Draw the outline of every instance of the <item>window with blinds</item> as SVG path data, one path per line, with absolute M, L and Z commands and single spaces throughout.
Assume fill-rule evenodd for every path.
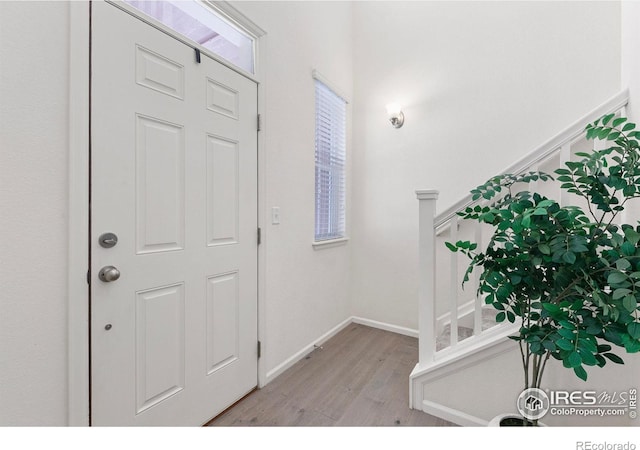
M 316 110 L 315 137 L 315 241 L 322 241 L 345 238 L 345 173 L 346 151 L 346 101 L 318 79 L 315 79 Z

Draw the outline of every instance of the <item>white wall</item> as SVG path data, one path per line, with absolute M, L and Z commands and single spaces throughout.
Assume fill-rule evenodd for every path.
M 431 382 L 425 386 L 424 395 L 425 399 L 487 421 L 500 414 L 517 413 L 516 401 L 523 389 L 524 383 L 520 353 L 515 342 L 512 348 L 489 359 L 484 360 L 472 366 L 460 368 L 444 377 Z M 588 379 L 584 382 L 575 376 L 572 370 L 564 368 L 561 362 L 550 359 L 543 375 L 542 390 L 567 391 L 594 391 L 599 395 L 604 392 L 609 394 L 627 392 L 631 389 L 640 390 L 640 355 L 627 355 L 621 348 L 615 352 L 625 360 L 625 365 L 618 365 L 609 362 L 604 368 L 587 367 Z M 555 415 L 548 413 L 541 421 L 549 426 L 638 426 L 638 419 L 633 419 L 628 416 L 599 416 Z
M 0 6 L 0 234 L 0 403 L 0 425 L 63 425 L 67 419 L 67 351 L 66 347 L 67 329 L 67 172 L 68 30 L 68 4 L 61 2 L 3 2 Z
M 611 2 L 380 2 L 356 2 L 354 8 L 354 72 L 355 85 L 352 232 L 352 294 L 355 315 L 417 329 L 417 207 L 414 190 L 431 188 L 440 189 L 439 211 L 443 210 L 480 183 L 512 163 L 620 90 L 620 4 Z M 393 101 L 403 103 L 406 120 L 403 129 L 391 128 L 385 116 L 385 104 Z
M 621 4 L 621 82 L 623 86 L 628 86 L 631 98 L 627 113 L 631 120 L 637 123 L 640 118 L 640 85 L 640 27 L 638 27 L 638 21 L 640 21 L 640 3 L 635 1 L 624 0 Z
M 640 2 L 624 0 L 621 4 L 622 29 L 621 34 L 621 85 L 629 88 L 630 100 L 626 113 L 630 121 L 636 123 L 640 129 L 640 29 L 638 26 L 640 19 Z M 640 199 L 635 199 L 634 201 L 627 204 L 626 212 L 630 221 L 632 218 L 640 219 Z
M 336 86 L 341 93 L 351 99 L 353 87 L 352 72 L 352 4 L 348 2 L 251 2 L 239 1 L 232 4 L 266 31 L 263 59 L 265 63 L 264 82 L 266 111 L 264 124 L 266 164 L 266 192 L 267 220 L 265 224 L 266 268 L 266 310 L 261 313 L 266 315 L 266 341 L 265 352 L 267 375 L 272 376 L 291 357 L 350 316 L 349 283 L 350 244 L 332 248 L 314 250 L 311 244 L 314 237 L 314 188 L 315 94 L 311 70 L 316 69 Z M 270 209 L 275 206 L 280 207 L 280 225 L 271 225 Z M 347 119 L 351 123 L 351 110 L 349 106 Z M 346 144 L 350 147 L 350 136 Z

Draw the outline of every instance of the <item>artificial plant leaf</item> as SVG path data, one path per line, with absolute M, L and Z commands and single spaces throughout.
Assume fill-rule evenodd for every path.
M 603 356 L 607 358 L 613 362 L 617 364 L 624 364 L 624 361 L 617 355 L 613 353 L 604 353 Z
M 626 132 L 634 129 L 635 128 L 635 124 L 631 123 L 626 123 L 622 129 L 623 132 Z
M 566 320 L 560 320 L 559 323 L 563 329 L 564 328 L 571 330 L 575 330 L 576 328 L 576 326 L 572 323 Z
M 600 353 L 602 353 L 610 351 L 612 349 L 611 345 L 607 344 L 600 344 L 598 345 L 597 346 L 597 351 Z
M 627 330 L 629 334 L 632 338 L 637 340 L 640 339 L 640 323 L 636 322 L 630 322 L 627 326 Z
M 609 134 L 612 130 L 610 128 L 606 128 L 606 127 L 602 129 L 601 129 L 599 133 L 597 135 L 598 138 L 602 140 L 607 139 Z
M 580 366 L 582 363 L 582 358 L 578 352 L 577 351 L 573 351 L 568 355 L 567 359 L 570 367 L 574 368 Z
M 595 335 L 594 336 L 598 335 L 602 332 L 602 328 L 599 324 L 593 323 L 586 328 L 586 332 L 591 335 Z
M 552 314 L 556 313 L 560 311 L 560 307 L 558 305 L 551 303 L 543 303 L 542 306 L 542 308 Z
M 578 344 L 578 349 L 581 353 L 586 352 L 597 353 L 597 348 L 596 339 L 590 336 L 586 336 L 581 332 L 581 338 Z
M 624 297 L 623 302 L 623 306 L 627 311 L 632 312 L 637 308 L 637 302 L 635 297 L 633 294 L 629 294 Z
M 618 131 L 614 131 L 610 133 L 608 137 L 609 140 L 613 141 L 620 137 L 621 133 L 621 132 Z
M 540 342 L 539 341 L 535 341 L 530 344 L 530 349 L 532 353 L 538 353 L 538 354 L 542 352 L 542 346 Z
M 614 113 L 610 113 L 602 117 L 602 125 L 607 125 L 615 115 Z
M 627 269 L 631 267 L 631 264 L 628 259 L 622 258 L 621 258 L 616 261 L 616 268 L 619 270 L 623 270 Z
M 614 119 L 612 123 L 612 127 L 616 128 L 617 127 L 628 120 L 624 117 L 620 117 L 615 119 Z
M 607 278 L 607 282 L 612 285 L 614 284 L 618 284 L 626 280 L 627 276 L 623 273 L 619 272 L 615 271 L 617 272 L 611 272 Z
M 551 352 L 557 351 L 556 350 L 556 346 L 554 342 L 549 340 L 544 340 L 542 343 L 543 347 L 547 350 Z
M 627 241 L 622 244 L 621 249 L 623 254 L 627 256 L 633 256 L 635 253 L 636 248 L 632 243 Z
M 559 349 L 570 351 L 568 350 L 573 350 L 574 346 L 571 342 L 565 339 L 558 339 L 560 340 L 556 341 L 556 345 Z
M 563 260 L 569 264 L 574 264 L 576 261 L 576 257 L 575 253 L 571 252 L 572 251 L 568 251 L 563 254 Z
M 620 289 L 615 289 L 612 296 L 613 300 L 617 300 L 624 297 L 632 292 L 630 289 L 624 288 L 618 288 Z
M 573 368 L 574 371 L 577 376 L 584 381 L 586 381 L 588 376 L 586 371 L 585 370 L 582 366 L 578 366 Z
M 563 337 L 569 339 L 573 339 L 574 337 L 574 333 L 573 331 L 566 328 L 560 328 L 556 331 Z
M 639 241 L 640 243 L 640 233 L 639 233 L 631 228 L 626 228 L 624 231 L 625 236 L 629 242 L 630 242 L 634 245 L 638 244 Z
M 625 349 L 628 353 L 635 353 L 640 352 L 640 339 L 632 339 L 627 335 L 625 335 L 623 340 L 623 344 Z
M 598 362 L 596 358 L 591 352 L 586 351 L 582 351 L 581 350 L 580 355 L 582 358 L 583 364 L 590 366 L 596 366 Z

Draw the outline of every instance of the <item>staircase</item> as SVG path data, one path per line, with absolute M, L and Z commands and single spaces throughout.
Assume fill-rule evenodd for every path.
M 446 325 L 442 326 L 442 330 L 436 334 L 436 352 L 451 346 L 451 335 L 452 333 L 450 320 Z M 482 307 L 481 320 L 482 331 L 485 331 L 490 328 L 496 326 L 495 317 L 497 312 L 494 308 L 488 307 Z M 462 341 L 474 335 L 473 324 L 462 324 L 464 317 L 458 317 L 457 338 L 458 342 Z
M 436 216 L 436 204 L 439 193 L 435 190 L 417 190 L 419 203 L 419 361 L 410 376 L 410 407 L 461 425 L 486 425 L 494 415 L 515 410 L 514 400 L 521 389 L 518 347 L 507 337 L 517 331 L 519 325 L 509 323 L 495 324 L 495 310 L 484 304 L 484 299 L 476 294 L 479 274 L 474 272 L 463 290 L 461 286 L 462 276 L 468 264 L 467 256 L 451 252 L 445 246 L 445 241 L 472 240 L 481 246 L 490 236 L 491 228 L 475 222 L 459 222 L 457 213 L 482 201 L 473 202 L 470 194 Z M 532 171 L 541 171 L 552 174 L 554 170 L 575 158 L 575 153 L 590 150 L 593 143 L 585 139 L 584 126 L 605 114 L 614 113 L 624 116 L 629 97 L 628 92 L 623 91 L 575 122 L 557 135 L 502 172 L 515 174 Z M 539 186 L 534 182 L 521 188 L 540 191 L 564 204 L 577 201 L 559 188 L 559 184 L 549 182 Z M 478 389 L 487 391 L 492 397 L 486 397 L 486 406 L 476 400 L 482 396 Z M 495 397 L 496 392 L 509 392 L 504 399 Z M 489 388 L 487 378 L 491 378 L 496 385 Z

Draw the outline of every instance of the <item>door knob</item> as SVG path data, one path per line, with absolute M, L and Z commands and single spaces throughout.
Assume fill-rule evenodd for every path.
M 113 266 L 105 266 L 100 270 L 99 275 L 99 279 L 104 282 L 109 282 L 116 281 L 120 276 L 120 271 Z

